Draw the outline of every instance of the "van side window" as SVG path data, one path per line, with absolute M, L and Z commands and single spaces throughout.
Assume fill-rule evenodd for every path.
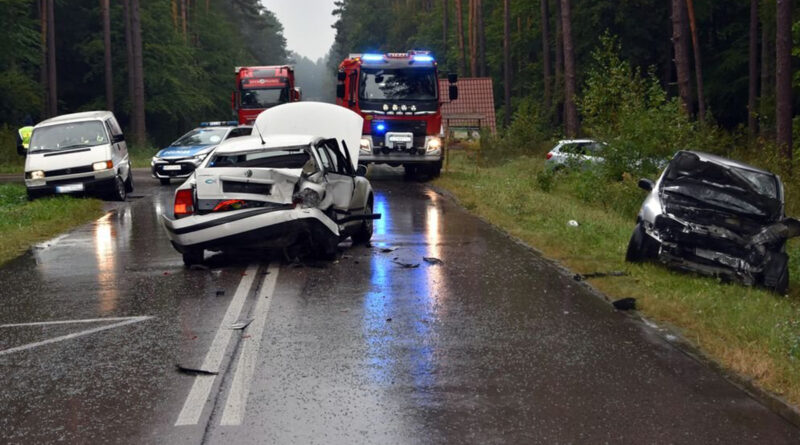
M 107 119 L 106 123 L 109 129 L 112 136 L 117 136 L 122 134 L 122 130 L 114 117 Z

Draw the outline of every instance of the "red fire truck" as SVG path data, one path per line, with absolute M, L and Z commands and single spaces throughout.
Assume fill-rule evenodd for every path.
M 281 66 L 235 67 L 236 83 L 236 89 L 232 94 L 232 107 L 237 116 L 240 125 L 251 125 L 259 113 L 270 107 L 284 103 L 300 101 L 301 96 L 299 88 L 295 88 L 295 77 L 293 67 L 286 65 Z
M 441 105 L 445 100 L 439 90 L 437 64 L 429 51 L 408 51 L 404 53 L 369 54 L 352 54 L 340 64 L 337 79 L 337 104 L 353 110 L 365 118 L 358 162 L 369 163 L 383 163 L 395 166 L 403 165 L 407 174 L 412 175 L 419 171 L 438 176 L 441 169 L 444 153 L 442 128 Z M 456 100 L 458 96 L 457 74 L 449 74 L 448 100 Z

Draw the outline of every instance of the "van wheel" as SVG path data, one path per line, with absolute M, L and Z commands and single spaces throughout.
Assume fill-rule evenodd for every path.
M 187 267 L 197 264 L 201 264 L 204 259 L 204 249 L 196 248 L 186 248 L 182 254 L 183 263 Z
M 640 222 L 635 227 L 627 248 L 626 257 L 626 261 L 631 262 L 641 262 L 657 258 L 659 251 L 659 243 L 647 234 Z
M 163 185 L 169 185 L 170 183 L 170 178 L 159 178 L 160 184 Z
M 128 177 L 125 182 L 125 187 L 126 193 L 130 193 L 133 192 L 134 188 L 133 183 L 133 172 L 129 168 Z
M 359 228 L 351 237 L 354 244 L 367 244 L 370 240 L 372 236 L 373 232 L 373 220 L 363 220 Z M 373 214 L 373 200 L 371 196 L 368 202 L 364 209 L 364 214 Z
M 776 293 L 780 295 L 785 295 L 788 290 L 789 284 L 788 256 L 782 252 L 774 255 L 765 267 L 763 279 L 764 286 Z
M 110 198 L 115 201 L 125 201 L 126 197 L 127 197 L 126 186 L 124 182 L 120 176 L 116 176 L 114 182 L 114 187 L 110 194 Z
M 40 195 L 42 194 L 29 190 L 27 190 L 27 199 L 28 201 L 32 201 L 42 196 Z

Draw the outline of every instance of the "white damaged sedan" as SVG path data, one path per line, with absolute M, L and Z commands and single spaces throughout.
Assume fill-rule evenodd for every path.
M 359 115 L 343 107 L 316 102 L 299 102 L 274 107 L 261 113 L 256 120 L 251 136 L 231 139 L 220 144 L 187 181 L 176 190 L 174 200 L 174 219 L 162 214 L 164 226 L 173 245 L 182 255 L 186 266 L 202 262 L 205 250 L 214 251 L 240 247 L 257 248 L 283 248 L 308 241 L 318 256 L 329 258 L 335 256 L 337 244 L 349 236 L 356 242 L 367 243 L 372 235 L 372 221 L 381 217 L 373 212 L 373 192 L 369 181 L 358 170 L 358 153 L 363 121 Z

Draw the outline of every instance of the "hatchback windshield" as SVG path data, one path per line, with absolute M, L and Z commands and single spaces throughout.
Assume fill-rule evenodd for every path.
M 172 144 L 174 146 L 193 146 L 212 145 L 220 143 L 224 139 L 225 135 L 228 130 L 223 128 L 219 128 L 215 129 L 195 129 L 186 134 Z
M 267 168 L 303 168 L 310 159 L 310 155 L 302 145 L 298 147 L 289 147 L 250 152 L 241 154 L 219 154 L 214 156 L 209 162 L 208 167 L 214 168 L 219 167 L 244 167 Z
M 361 99 L 370 100 L 400 100 L 423 101 L 432 101 L 437 99 L 436 79 L 433 70 L 415 68 L 413 69 L 364 69 L 361 75 L 359 92 Z
M 99 121 L 83 121 L 42 127 L 36 128 L 32 135 L 29 152 L 44 151 L 57 151 L 75 148 L 89 147 L 108 143 L 109 141 L 105 126 Z

